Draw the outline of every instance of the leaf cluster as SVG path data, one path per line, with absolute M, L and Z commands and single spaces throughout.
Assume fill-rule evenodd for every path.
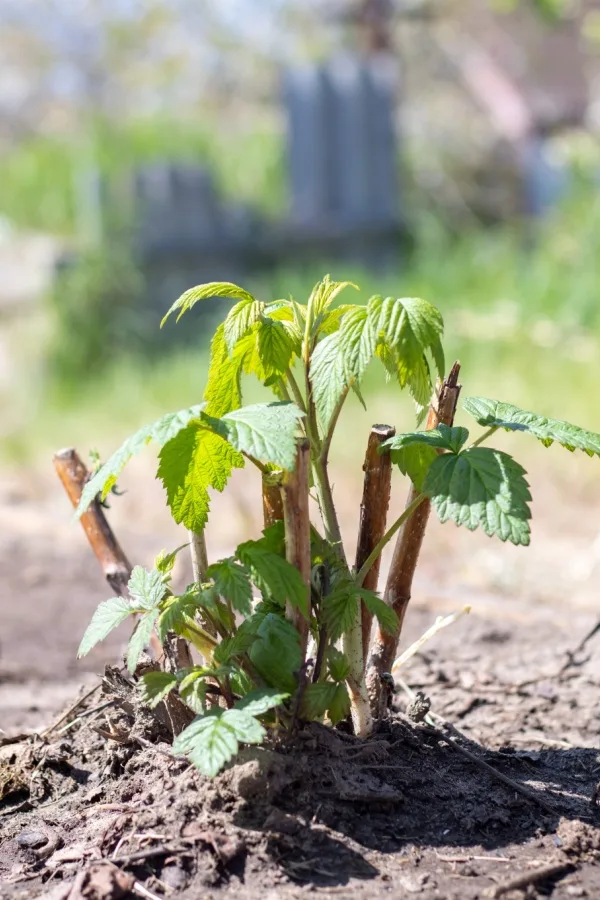
M 204 403 L 165 416 L 134 434 L 92 475 L 82 494 L 78 515 L 92 503 L 105 500 L 129 460 L 153 440 L 159 449 L 158 473 L 174 520 L 199 536 L 208 520 L 211 491 L 223 491 L 234 469 L 253 463 L 266 479 L 281 483 L 294 468 L 299 438 L 309 440 L 312 483 L 321 512 L 324 535 L 312 525 L 310 586 L 286 558 L 286 533 L 283 521 L 267 528 L 259 539 L 242 542 L 231 556 L 212 563 L 198 582 L 177 595 L 172 589 L 172 575 L 179 550 L 159 553 L 153 569 L 134 568 L 126 597 L 114 597 L 99 605 L 82 639 L 78 656 L 83 656 L 131 615 L 137 619 L 125 657 L 132 676 L 153 632 L 163 643 L 172 633 L 188 641 L 201 655 L 203 663 L 176 671 L 149 672 L 142 676 L 142 700 L 152 708 L 175 690 L 196 716 L 174 743 L 174 753 L 185 756 L 206 775 L 213 775 L 233 758 L 241 744 L 261 743 L 270 727 L 289 724 L 298 718 L 338 723 L 347 717 L 364 673 L 361 624 L 363 606 L 393 636 L 400 630 L 397 615 L 376 592 L 362 588 L 365 572 L 404 520 L 401 516 L 388 530 L 357 574 L 346 563 L 327 467 L 330 442 L 343 405 L 352 390 L 362 402 L 361 385 L 368 366 L 378 359 L 388 377 L 410 393 L 417 407 L 417 421 L 431 399 L 435 376 L 444 376 L 443 317 L 433 305 L 422 299 L 373 296 L 364 304 L 340 304 L 341 292 L 357 286 L 326 277 L 314 287 L 305 305 L 292 298 L 266 303 L 234 284 L 223 282 L 202 285 L 184 293 L 167 314 L 177 313 L 178 320 L 199 302 L 215 295 L 235 302 L 213 337 Z M 500 429 L 530 434 L 547 446 L 554 443 L 600 457 L 600 435 L 493 400 L 468 398 L 463 407 L 487 431 L 470 445 L 468 428 L 444 426 L 394 436 L 380 447 L 420 492 L 416 503 L 429 499 L 439 518 L 523 546 L 530 542 L 531 497 L 524 468 L 507 453 L 482 444 Z M 243 377 L 255 376 L 275 394 L 274 402 L 242 406 Z

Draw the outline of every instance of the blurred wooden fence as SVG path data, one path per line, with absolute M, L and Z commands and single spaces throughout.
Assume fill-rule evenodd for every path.
M 221 197 L 207 168 L 166 161 L 140 167 L 119 183 L 108 184 L 97 172 L 87 172 L 77 189 L 81 236 L 91 245 L 101 247 L 116 236 L 121 243 L 125 240 L 142 275 L 144 308 L 162 312 L 175 297 L 194 284 L 215 280 L 241 281 L 250 274 L 285 265 L 345 261 L 375 267 L 398 264 L 401 254 L 404 214 L 399 173 L 400 158 L 395 120 L 398 107 L 396 67 L 389 55 L 364 61 L 349 57 L 322 65 L 291 69 L 284 75 L 283 96 L 287 118 L 287 166 L 289 186 L 289 209 L 284 219 L 275 222 L 246 206 Z M 531 215 L 542 215 L 564 191 L 566 177 L 548 160 L 543 139 L 532 139 L 523 157 L 524 206 Z M 210 313 L 210 303 L 202 308 Z
M 402 233 L 401 200 L 398 179 L 399 158 L 394 123 L 396 103 L 396 79 L 393 66 L 386 59 L 364 62 L 349 58 L 318 67 L 311 66 L 286 72 L 283 93 L 288 125 L 287 156 L 290 206 L 284 220 L 272 221 L 246 206 L 221 198 L 207 168 L 166 161 L 140 167 L 118 184 L 109 184 L 96 172 L 87 172 L 78 185 L 77 193 L 81 236 L 90 244 L 101 245 L 113 233 L 126 234 L 146 285 L 145 302 L 160 311 L 188 286 L 204 281 L 242 279 L 249 273 L 289 264 L 343 260 L 374 266 L 398 262 Z

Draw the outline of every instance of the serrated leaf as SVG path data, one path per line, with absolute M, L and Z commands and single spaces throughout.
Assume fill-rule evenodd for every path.
M 209 510 L 209 487 L 222 492 L 234 468 L 244 467 L 244 459 L 228 442 L 199 423 L 193 423 L 183 430 L 163 447 L 160 453 L 160 461 L 157 475 L 162 481 L 167 493 L 167 501 L 176 522 L 184 524 L 189 530 L 200 532 L 206 524 Z
M 264 307 L 264 303 L 256 300 L 249 296 L 237 303 L 230 311 L 224 323 L 224 333 L 225 343 L 230 354 L 232 353 L 237 342 L 248 333 L 254 324 L 260 320 Z
M 523 468 L 508 454 L 489 448 L 477 447 L 465 450 L 458 455 L 442 454 L 433 462 L 425 479 L 423 491 L 429 497 L 441 521 L 452 521 L 471 530 L 481 527 L 488 536 L 496 535 L 503 541 L 508 540 L 517 545 L 528 545 L 530 538 L 529 520 L 531 515 L 528 503 L 531 497 Z
M 359 608 L 358 604 L 360 591 L 350 584 L 346 584 L 333 591 L 323 599 L 323 615 L 328 628 L 331 641 L 335 642 L 345 633 L 351 629 L 357 617 Z
M 333 646 L 328 651 L 327 657 L 329 674 L 334 681 L 341 682 L 347 678 L 351 670 L 350 664 L 345 654 Z
M 206 403 L 206 413 L 213 416 L 220 416 L 230 412 L 240 407 L 242 402 L 241 387 L 241 379 L 243 368 L 243 355 L 236 353 L 230 356 L 225 340 L 224 326 L 222 323 L 217 329 L 211 343 L 211 351 L 207 384 L 204 395 Z
M 256 632 L 258 638 L 249 650 L 250 660 L 260 675 L 268 685 L 282 691 L 292 694 L 297 686 L 297 674 L 302 664 L 302 655 L 299 634 L 289 621 L 278 615 L 272 613 L 265 615 Z
M 208 578 L 213 579 L 216 591 L 223 597 L 231 603 L 234 609 L 247 616 L 251 614 L 252 588 L 249 573 L 246 568 L 242 566 L 232 557 L 218 561 L 209 567 L 206 574 Z
M 164 549 L 155 557 L 154 566 L 164 577 L 170 575 L 174 567 L 178 553 L 190 545 L 187 542 L 170 552 Z
M 185 630 L 187 619 L 194 616 L 197 606 L 194 597 L 190 594 L 185 594 L 169 599 L 163 612 L 160 613 L 157 626 L 158 635 L 161 642 L 165 641 L 167 634 L 171 631 L 181 634 Z
M 263 530 L 262 535 L 259 542 L 262 547 L 282 557 L 285 557 L 285 528 L 283 520 L 278 520 Z
M 401 449 L 391 450 L 390 455 L 392 463 L 398 466 L 401 472 L 409 477 L 419 492 L 422 488 L 425 477 L 431 465 L 438 455 L 435 449 L 419 442 L 402 447 Z
M 134 612 L 128 600 L 122 597 L 115 597 L 100 603 L 93 615 L 92 619 L 83 636 L 77 654 L 77 658 L 81 658 L 89 653 L 94 646 L 103 640 L 120 624 Z
M 334 309 L 330 309 L 323 315 L 320 326 L 320 333 L 323 335 L 328 335 L 337 330 L 340 326 L 342 318 L 351 310 L 358 308 L 353 304 L 343 304 Z
M 184 313 L 191 309 L 198 301 L 218 297 L 242 300 L 250 302 L 255 300 L 248 292 L 234 284 L 226 282 L 211 282 L 194 287 L 184 292 L 173 304 L 161 321 L 161 329 L 173 312 L 178 311 L 177 323 Z
M 351 287 L 358 291 L 359 289 L 353 282 L 338 282 L 332 281 L 330 275 L 326 275 L 323 279 L 314 286 L 309 299 L 308 304 L 312 311 L 316 327 L 319 325 L 318 320 L 327 310 L 336 298 L 345 288 Z
M 578 449 L 591 456 L 596 455 L 600 456 L 600 434 L 583 429 L 564 421 L 538 415 L 521 409 L 511 404 L 483 398 L 466 398 L 463 404 L 464 408 L 482 426 L 503 428 L 510 431 L 520 431 L 530 433 L 546 446 L 550 446 L 554 441 L 570 451 Z
M 132 599 L 132 604 L 137 608 L 141 608 L 147 610 L 151 610 L 157 607 L 167 591 L 167 587 L 163 582 L 161 573 L 155 569 L 149 571 L 140 566 L 135 566 L 128 583 L 128 589 Z
M 420 404 L 428 404 L 432 390 L 432 379 L 426 356 L 427 351 L 431 353 L 438 373 L 442 378 L 444 371 L 444 356 L 441 341 L 443 330 L 443 320 L 439 310 L 429 302 L 418 298 L 398 298 L 375 296 L 368 301 L 367 307 L 369 320 L 374 331 L 377 344 L 377 354 L 384 364 L 388 372 L 394 372 L 401 387 L 408 386 L 415 400 Z
M 335 693 L 328 708 L 328 716 L 334 726 L 348 717 L 351 705 L 350 698 L 346 684 L 341 683 L 336 686 Z
M 199 415 L 205 404 L 201 404 L 173 413 L 169 413 L 150 425 L 145 426 L 125 441 L 122 445 L 92 477 L 86 484 L 82 492 L 81 498 L 75 513 L 78 519 L 99 493 L 103 500 L 116 483 L 117 479 L 131 458 L 142 450 L 152 439 L 161 447 L 170 440 L 193 419 Z
M 182 699 L 191 710 L 197 714 L 204 714 L 206 703 L 206 687 L 205 674 L 201 671 L 196 670 L 187 675 L 181 682 L 179 686 L 179 692 Z
M 228 638 L 223 639 L 215 649 L 213 656 L 214 662 L 224 666 L 237 656 L 247 652 L 257 639 L 257 635 L 246 631 L 239 630 Z
M 141 699 L 142 703 L 152 708 L 156 707 L 168 694 L 177 684 L 177 679 L 175 675 L 168 672 L 157 671 L 145 673 L 142 677 L 142 682 Z
M 262 593 L 275 600 L 283 608 L 288 600 L 292 606 L 300 610 L 304 617 L 308 619 L 308 590 L 299 571 L 285 559 L 269 550 L 261 541 L 249 541 L 238 546 L 236 553 L 239 560 L 251 569 L 253 581 Z
M 276 402 L 242 407 L 218 419 L 203 414 L 202 421 L 217 434 L 230 443 L 232 447 L 265 463 L 270 463 L 288 470 L 294 470 L 296 457 L 296 437 L 302 413 L 295 404 L 286 402 Z
M 385 603 L 376 593 L 362 589 L 361 596 L 362 600 L 369 611 L 378 621 L 383 631 L 394 635 L 398 627 L 398 617 L 394 610 Z
M 304 329 L 300 327 L 297 314 L 291 301 L 278 301 L 277 303 L 271 304 L 265 309 L 265 316 L 274 321 L 282 324 L 286 331 L 294 355 L 300 355 L 304 333 Z
M 446 450 L 453 453 L 459 453 L 469 437 L 469 431 L 462 427 L 449 427 L 441 423 L 438 428 L 427 431 L 421 431 L 399 434 L 385 441 L 378 449 L 380 454 L 393 450 L 397 450 L 413 444 L 422 444 L 438 450 Z
M 327 431 L 334 412 L 347 387 L 343 359 L 340 350 L 340 332 L 336 331 L 319 342 L 312 355 L 310 366 L 310 379 L 312 390 L 312 398 L 316 408 L 318 416 L 324 431 Z
M 148 645 L 156 622 L 159 614 L 159 609 L 153 609 L 141 617 L 129 641 L 126 658 L 127 670 L 133 675 L 138 662 L 144 650 Z
M 225 718 L 225 710 L 218 708 L 214 708 L 201 715 L 197 716 L 189 726 L 175 738 L 173 745 L 173 755 L 186 755 L 195 767 L 208 777 L 213 777 L 237 754 L 239 747 L 238 740 L 234 731 L 228 724 Z
M 306 720 L 318 720 L 326 713 L 335 696 L 337 685 L 332 682 L 315 682 L 307 685 L 303 691 L 300 708 L 300 717 Z
M 291 364 L 293 359 L 295 346 L 294 341 L 284 323 L 265 317 L 261 322 L 257 330 L 258 352 L 267 378 L 276 375 L 284 375 Z
M 347 385 L 353 380 L 359 384 L 368 365 L 375 355 L 376 343 L 376 332 L 368 316 L 367 308 L 357 306 L 347 312 L 341 322 L 339 332 L 339 351 L 342 355 L 345 377 Z
M 253 716 L 260 716 L 284 703 L 291 695 L 269 688 L 261 688 L 252 691 L 236 703 L 234 708 L 242 710 Z
M 229 710 L 225 711 L 223 719 L 239 741 L 246 744 L 261 744 L 266 735 L 266 731 L 259 721 L 255 718 L 247 711 L 239 708 Z

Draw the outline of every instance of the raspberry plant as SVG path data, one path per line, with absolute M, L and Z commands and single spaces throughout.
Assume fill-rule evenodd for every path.
M 355 733 L 366 737 L 385 709 L 383 683 L 395 657 L 417 558 L 431 506 L 440 518 L 525 547 L 530 541 L 530 494 L 524 469 L 508 453 L 483 445 L 500 429 L 531 434 L 547 446 L 554 442 L 600 456 L 600 435 L 493 400 L 469 398 L 463 408 L 485 431 L 469 445 L 469 430 L 453 423 L 459 391 L 457 363 L 444 380 L 443 321 L 437 308 L 423 299 L 373 296 L 365 305 L 334 304 L 341 292 L 355 285 L 326 277 L 315 286 L 305 305 L 292 299 L 266 304 L 232 283 L 210 283 L 186 291 L 171 308 L 178 320 L 202 299 L 219 296 L 237 301 L 213 337 L 204 403 L 166 416 L 134 434 L 89 478 L 77 513 L 106 498 L 130 459 L 152 440 L 159 446 L 158 478 L 162 481 L 172 517 L 190 531 L 195 581 L 179 596 L 172 591 L 171 576 L 178 551 L 159 555 L 151 572 L 136 566 L 128 584 L 129 597 L 115 597 L 100 604 L 78 648 L 81 657 L 131 614 L 139 618 L 128 646 L 127 665 L 131 674 L 154 633 L 164 648 L 163 668 L 143 674 L 143 700 L 152 707 L 176 694 L 194 719 L 175 736 L 173 752 L 186 755 L 203 772 L 212 776 L 237 753 L 239 744 L 261 743 L 268 728 L 293 729 L 299 721 L 320 720 L 335 725 L 350 717 Z M 390 426 L 374 426 L 368 441 L 357 553 L 353 566 L 346 557 L 329 476 L 329 453 L 340 412 L 351 391 L 360 399 L 364 372 L 373 358 L 381 361 L 387 377 L 409 392 L 417 407 L 417 424 L 426 428 L 397 436 Z M 264 533 L 239 545 L 232 556 L 207 564 L 204 536 L 209 514 L 210 490 L 223 491 L 234 468 L 255 465 L 262 475 Z M 393 464 L 410 480 L 405 512 L 388 528 L 386 521 Z M 241 377 L 254 374 L 275 396 L 274 402 L 243 406 Z M 398 534 L 383 597 L 377 593 L 380 556 L 385 545 Z M 309 522 L 309 493 L 316 499 L 321 521 L 316 525 Z M 200 655 L 194 664 L 189 647 Z

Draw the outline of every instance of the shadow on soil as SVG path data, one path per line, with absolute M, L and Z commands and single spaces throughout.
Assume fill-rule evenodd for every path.
M 533 793 L 539 802 L 523 796 L 457 752 L 447 741 L 439 740 L 433 734 L 396 719 L 385 726 L 369 743 L 341 739 L 334 733 L 314 729 L 302 736 L 303 751 L 286 755 L 269 754 L 267 768 L 262 767 L 256 784 L 249 789 L 243 775 L 236 780 L 242 796 L 249 790 L 248 802 L 239 808 L 233 821 L 243 829 L 265 832 L 269 856 L 293 881 L 333 886 L 346 884 L 351 878 L 370 879 L 381 873 L 366 857 L 369 851 L 394 854 L 418 851 L 419 846 L 450 849 L 479 847 L 482 853 L 493 854 L 510 845 L 521 844 L 544 835 L 553 835 L 556 848 L 571 840 L 556 833 L 570 822 L 600 826 L 600 811 L 594 801 L 597 780 L 600 775 L 599 753 L 589 749 L 526 751 L 490 751 L 473 742 L 464 745 L 479 758 Z M 243 764 L 241 770 L 257 762 Z

